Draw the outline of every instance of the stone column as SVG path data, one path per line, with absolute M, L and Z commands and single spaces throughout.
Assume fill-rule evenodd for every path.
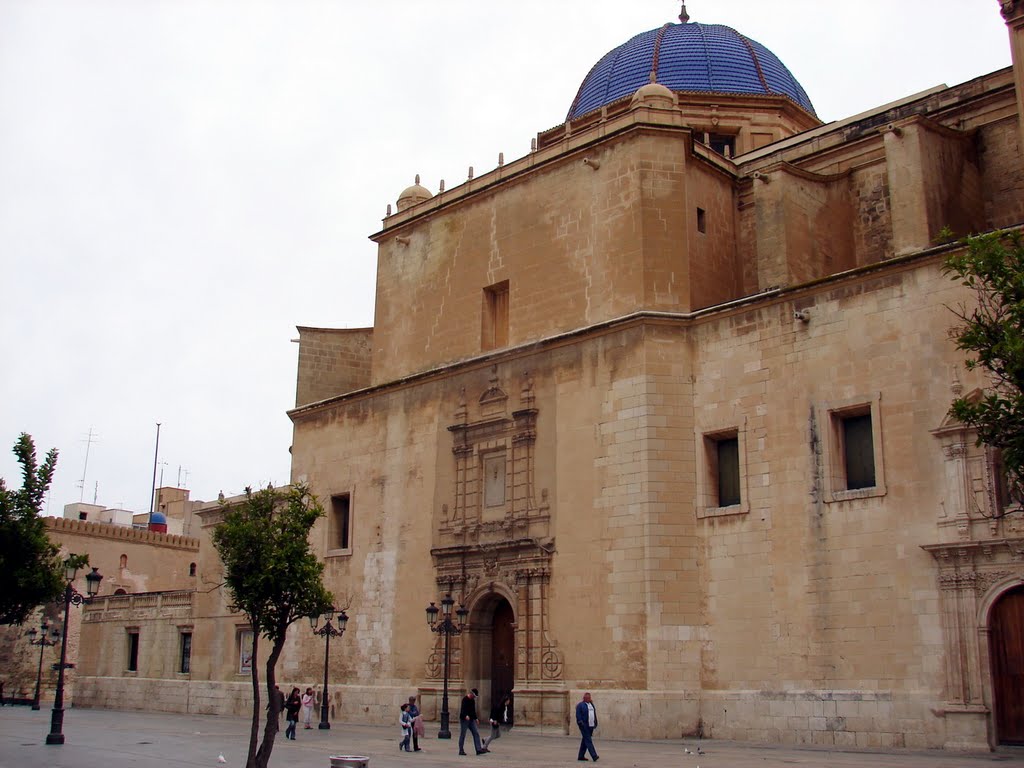
M 1019 147 L 1024 148 L 1024 100 L 1024 0 L 1000 0 L 1001 11 L 1009 32 L 1011 53 L 1015 85 L 1017 104 L 1019 136 L 1018 135 Z

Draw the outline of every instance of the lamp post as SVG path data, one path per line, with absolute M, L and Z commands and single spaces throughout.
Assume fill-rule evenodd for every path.
M 55 627 L 52 628 L 52 639 L 47 638 L 47 633 L 50 628 L 47 618 L 44 616 L 41 621 L 40 628 L 40 636 L 38 640 L 36 639 L 37 631 L 34 627 L 27 632 L 30 637 L 29 643 L 40 647 L 36 685 L 31 710 L 40 710 L 41 669 L 42 670 L 43 655 L 45 647 L 50 647 L 57 644 L 60 636 L 59 630 Z
M 344 610 L 339 611 L 335 619 L 335 608 L 332 606 L 322 614 L 325 622 L 323 627 L 317 628 L 320 619 L 319 615 L 310 616 L 309 618 L 314 634 L 326 638 L 324 669 L 324 677 L 321 708 L 321 719 L 318 728 L 323 730 L 331 727 L 329 722 L 328 683 L 328 673 L 330 638 L 339 637 L 344 633 L 348 619 Z M 337 628 L 332 622 L 336 622 Z
M 51 720 L 51 729 L 45 740 L 48 745 L 66 743 L 62 729 L 64 713 L 63 700 L 69 614 L 71 604 L 80 605 L 88 601 L 98 593 L 102 577 L 95 566 L 86 576 L 88 597 L 84 596 L 72 585 L 78 571 L 73 558 L 68 558 L 65 562 L 65 573 L 66 585 L 64 595 L 64 621 L 61 637 L 61 653 L 58 680 Z
M 451 620 L 452 607 L 455 601 L 448 592 L 441 601 L 440 610 L 433 601 L 426 609 L 427 620 L 431 631 L 443 635 L 444 642 L 443 690 L 442 705 L 438 739 L 451 739 L 451 732 L 449 726 L 449 702 L 448 697 L 450 662 L 450 636 L 461 634 L 469 611 L 462 605 L 456 610 L 457 622 Z M 438 622 L 438 613 L 442 614 L 442 620 Z

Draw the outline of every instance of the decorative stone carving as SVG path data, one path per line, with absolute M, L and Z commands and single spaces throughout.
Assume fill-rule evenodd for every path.
M 450 427 L 455 480 L 451 505 L 445 504 L 438 519 L 436 545 L 432 550 L 439 590 L 450 591 L 457 600 L 465 600 L 472 614 L 475 605 L 484 605 L 493 593 L 511 598 L 515 617 L 516 687 L 562 679 L 563 658 L 549 632 L 549 605 L 548 592 L 554 542 L 550 535 L 550 502 L 547 488 L 541 492 L 541 504 L 536 502 L 534 486 L 538 413 L 532 379 L 527 372 L 521 376 L 518 408 L 513 409 L 496 367 L 491 368 L 487 385 L 475 401 L 460 390 L 455 422 Z M 426 664 L 429 678 L 437 678 L 441 672 L 437 645 Z
M 974 586 L 977 595 L 982 596 L 988 592 L 994 584 L 1014 575 L 1013 572 L 1006 570 L 1000 570 L 996 571 L 984 571 L 977 573 Z

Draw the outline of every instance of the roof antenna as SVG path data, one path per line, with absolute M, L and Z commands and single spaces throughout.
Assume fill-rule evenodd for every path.
M 684 1 L 681 5 L 681 11 L 679 17 L 680 22 L 684 24 L 688 22 L 690 18 L 686 10 L 685 3 Z

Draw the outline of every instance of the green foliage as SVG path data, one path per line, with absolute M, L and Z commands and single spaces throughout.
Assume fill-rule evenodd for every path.
M 288 627 L 301 618 L 321 613 L 331 606 L 333 597 L 322 584 L 323 564 L 310 550 L 308 538 L 311 528 L 325 511 L 304 485 L 281 490 L 270 487 L 254 492 L 247 487 L 244 501 L 236 504 L 221 501 L 224 518 L 213 534 L 213 542 L 224 564 L 225 582 L 231 597 L 230 608 L 245 614 L 254 632 L 252 679 L 254 699 L 247 768 L 267 768 L 278 728 L 280 703 L 274 695 L 276 664 L 284 645 Z M 267 711 L 263 742 L 257 748 L 260 701 L 258 666 L 255 661 L 260 636 L 267 638 L 272 645 L 266 664 Z
M 0 624 L 21 624 L 37 606 L 60 597 L 64 586 L 62 565 L 57 556 L 57 547 L 50 542 L 40 513 L 45 495 L 51 483 L 57 459 L 57 452 L 54 448 L 48 452 L 42 465 L 37 464 L 34 442 L 28 434 L 21 433 L 13 449 L 22 468 L 23 479 L 21 489 L 9 489 L 0 477 L 0 570 L 10 582 L 0 592 Z
M 306 487 L 298 486 L 281 491 L 270 486 L 255 492 L 246 488 L 246 500 L 233 506 L 223 501 L 224 519 L 213 533 L 213 542 L 225 567 L 225 581 L 232 598 L 231 609 L 245 613 L 254 631 L 272 642 L 283 641 L 288 628 L 296 620 L 321 612 L 331 605 L 332 597 L 322 584 L 323 563 L 310 551 L 308 536 L 313 525 L 325 512 Z
M 980 398 L 959 398 L 953 402 L 950 413 L 965 424 L 978 430 L 978 442 L 1000 450 L 1011 497 L 1016 502 L 1024 501 L 1024 240 L 1018 231 L 1007 234 L 995 233 L 967 238 L 964 249 L 948 257 L 945 268 L 956 280 L 975 291 L 978 303 L 972 308 L 961 307 L 954 312 L 961 322 L 951 330 L 958 349 L 969 353 L 966 363 L 968 370 L 981 369 L 989 376 L 989 384 Z

